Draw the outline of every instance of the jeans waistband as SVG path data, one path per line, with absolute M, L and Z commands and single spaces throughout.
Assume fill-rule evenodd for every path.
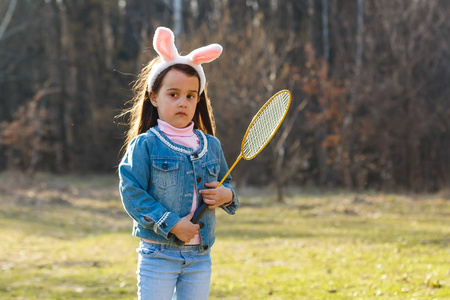
M 197 250 L 195 249 L 201 250 L 201 246 L 200 244 L 190 245 L 184 245 L 180 246 L 176 244 L 164 244 L 141 239 L 141 243 L 145 243 L 153 245 L 155 247 L 160 250 L 166 249 L 189 250 Z

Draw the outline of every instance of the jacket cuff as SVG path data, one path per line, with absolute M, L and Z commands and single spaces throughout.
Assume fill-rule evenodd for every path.
M 170 230 L 179 222 L 180 218 L 177 215 L 169 212 L 165 212 L 161 217 L 161 218 L 154 223 L 152 228 L 154 232 L 165 237 L 167 240 Z
M 220 207 L 229 214 L 235 214 L 236 211 L 239 205 L 239 204 L 236 192 L 235 193 L 234 189 L 230 188 L 233 194 L 233 196 L 231 202 L 225 204 Z

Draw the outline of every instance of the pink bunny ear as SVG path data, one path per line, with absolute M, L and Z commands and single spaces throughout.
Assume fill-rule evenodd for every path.
M 153 47 L 162 58 L 166 61 L 170 61 L 174 59 L 178 56 L 178 52 L 174 44 L 174 36 L 173 32 L 169 29 L 164 27 L 158 27 L 155 32 L 153 40 Z
M 189 56 L 193 63 L 197 64 L 208 63 L 214 60 L 220 56 L 222 52 L 222 46 L 218 44 L 210 44 L 212 45 L 205 46 L 197 49 L 193 51 L 189 54 Z

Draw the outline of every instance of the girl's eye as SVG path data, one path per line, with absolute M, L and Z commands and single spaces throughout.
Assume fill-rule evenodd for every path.
M 172 97 L 176 97 L 178 95 L 175 93 L 170 93 L 171 98 Z
M 196 99 L 196 96 L 194 94 L 190 94 L 186 97 L 189 99 Z

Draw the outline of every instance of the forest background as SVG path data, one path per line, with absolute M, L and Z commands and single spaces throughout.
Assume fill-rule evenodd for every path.
M 0 170 L 18 169 L 30 174 L 40 171 L 59 173 L 110 173 L 115 171 L 121 157 L 126 118 L 116 118 L 132 97 L 130 87 L 143 65 L 153 58 L 152 39 L 156 26 L 167 26 L 174 30 L 178 49 L 188 52 L 205 44 L 220 43 L 225 49 L 219 60 L 205 66 L 217 127 L 217 136 L 221 140 L 229 164 L 238 156 L 241 139 L 253 115 L 270 96 L 281 89 L 290 89 L 293 100 L 288 116 L 272 142 L 253 162 L 240 162 L 233 174 L 237 185 L 275 185 L 281 197 L 281 187 L 289 185 L 423 192 L 438 191 L 450 187 L 450 21 L 450 2 L 445 0 L 240 0 L 157 0 L 151 1 L 129 0 L 0 0 Z

